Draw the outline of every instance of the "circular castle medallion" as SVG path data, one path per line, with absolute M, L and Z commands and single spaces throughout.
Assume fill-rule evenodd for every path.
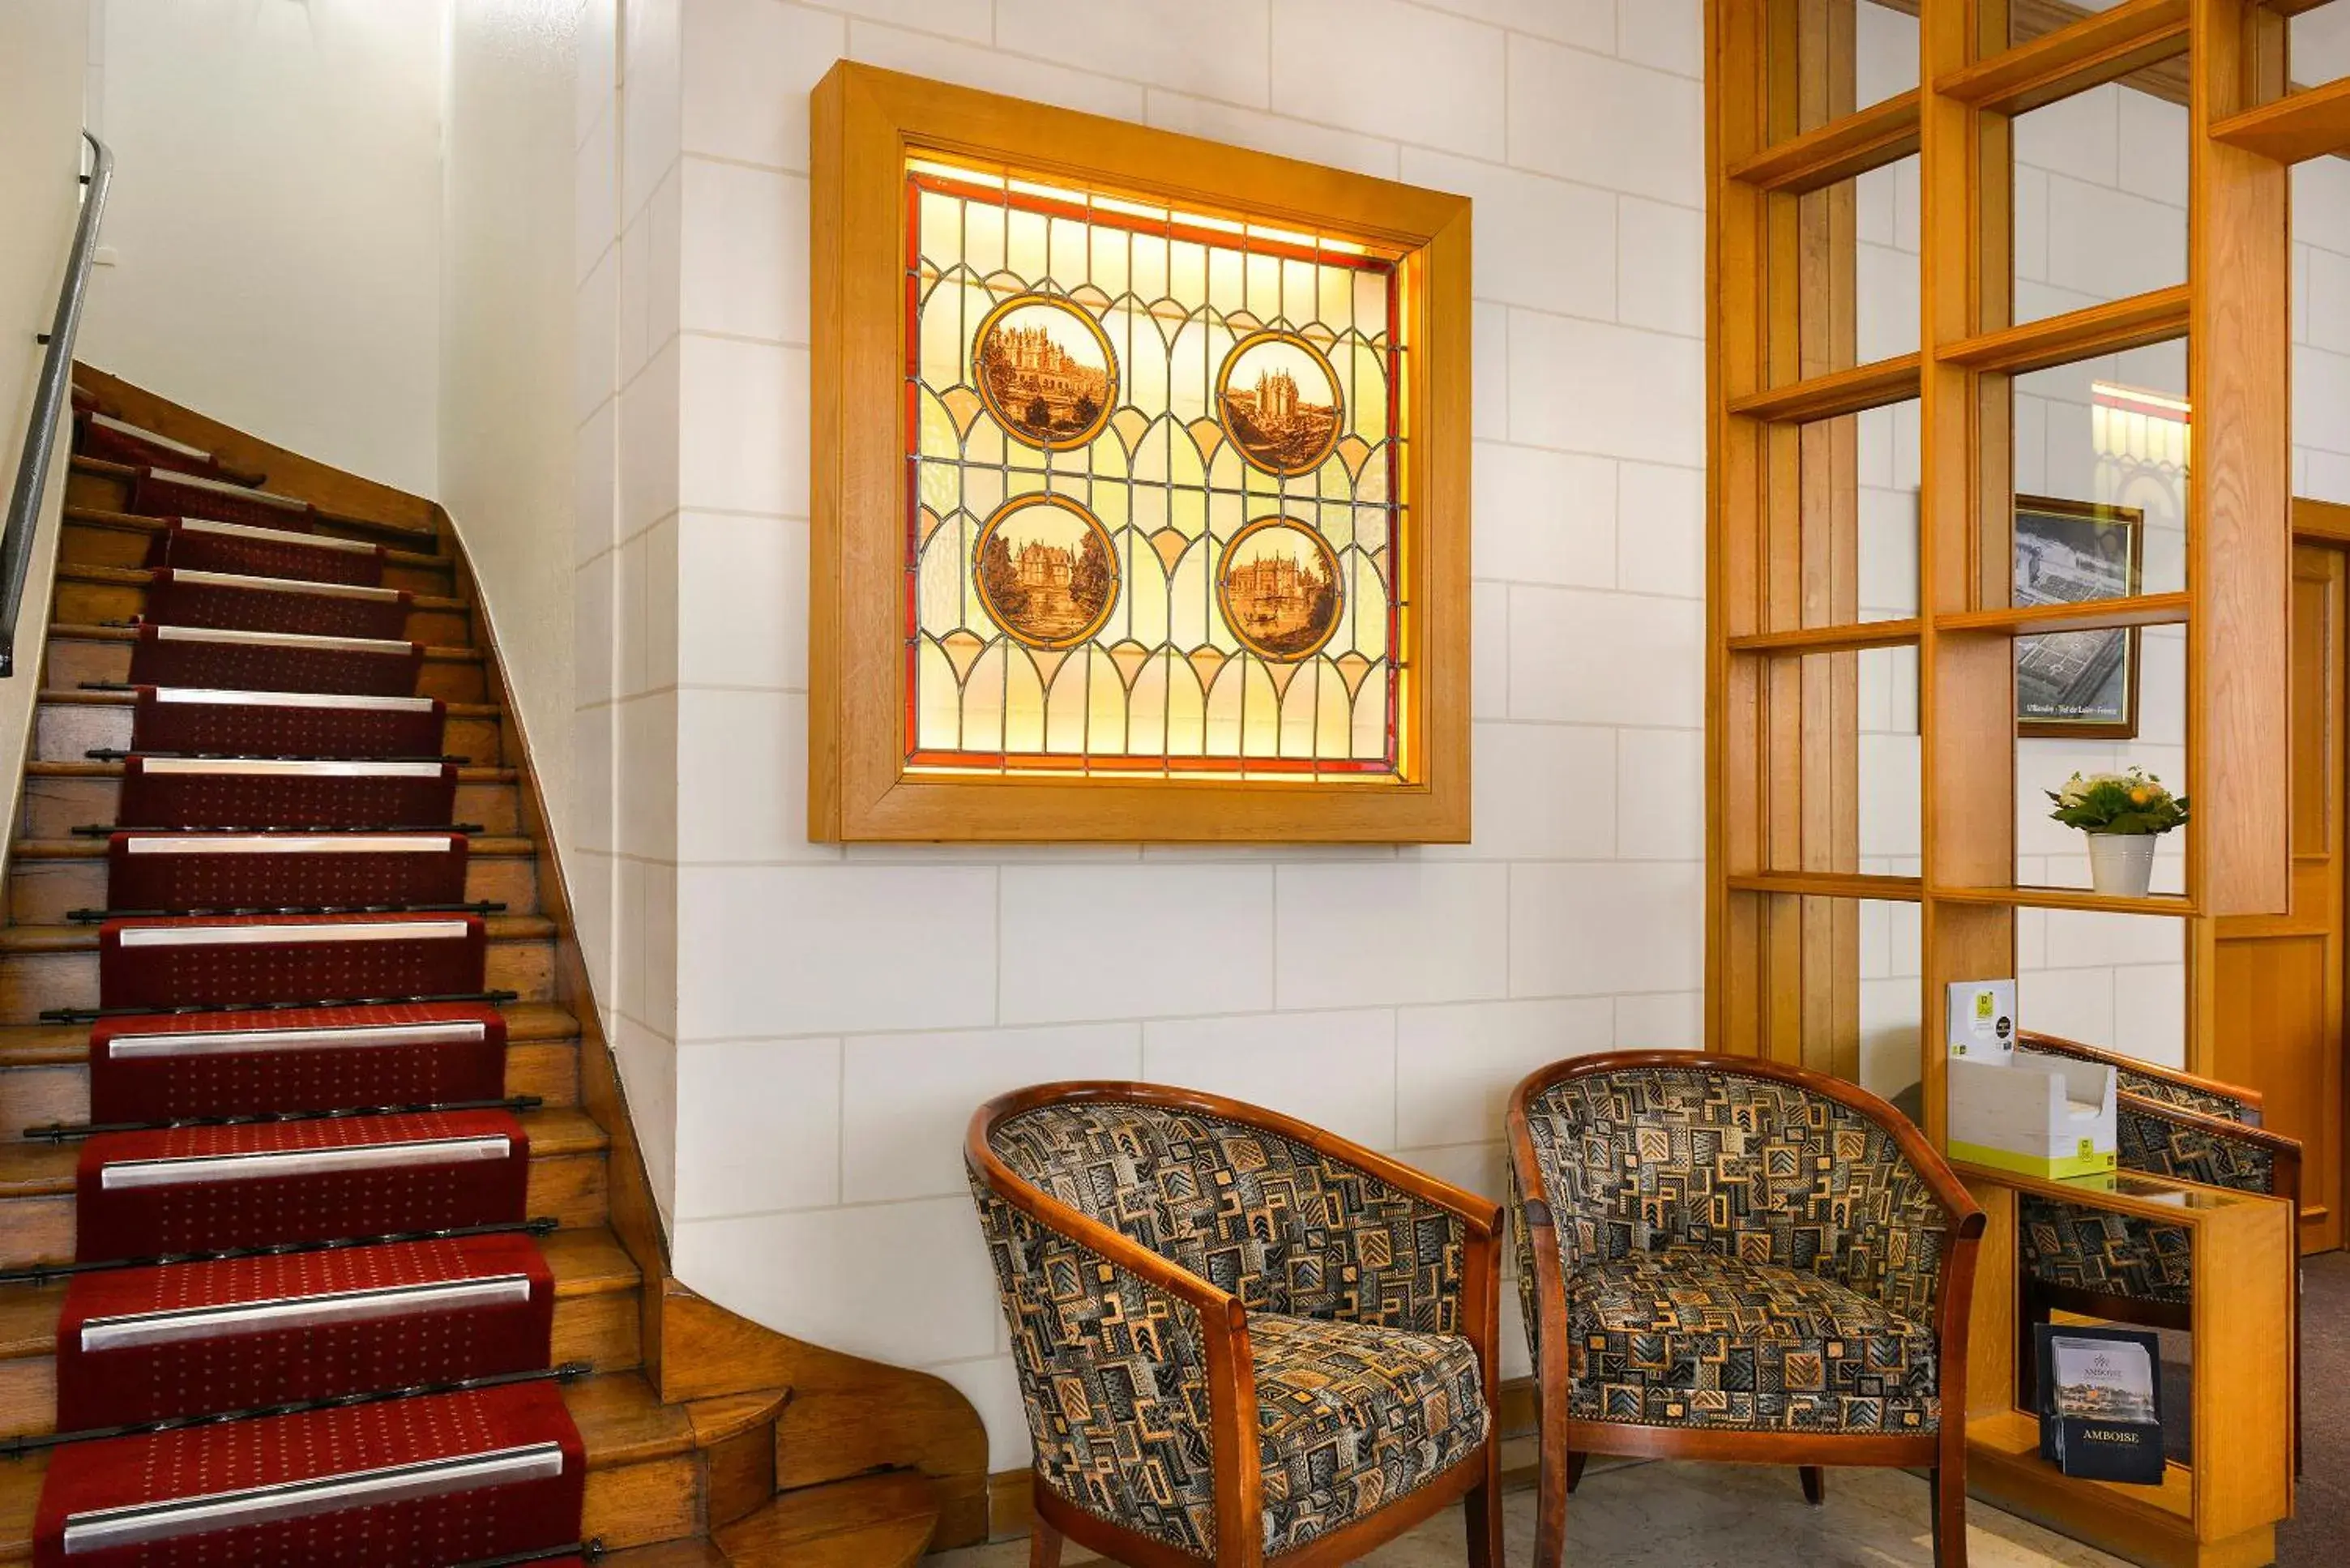
M 1328 358 L 1309 342 L 1292 332 L 1263 331 L 1243 337 L 1225 358 L 1217 380 L 1217 413 L 1226 436 L 1254 468 L 1278 476 L 1293 476 L 1311 472 L 1331 452 L 1341 431 L 1344 410 L 1337 376 Z
M 1089 313 L 1066 300 L 1032 292 L 1009 298 L 989 312 L 972 338 L 972 377 L 987 409 L 1005 430 L 1023 443 L 1050 451 L 1066 450 L 1088 443 L 1103 429 L 1115 405 L 1118 376 L 1116 355 L 1107 333 Z
M 1217 568 L 1217 602 L 1227 625 L 1241 642 L 1267 659 L 1290 663 L 1309 657 L 1327 643 L 1336 627 L 1343 595 L 1338 559 L 1322 536 L 1295 519 L 1276 514 L 1248 524 L 1224 548 Z
M 983 525 L 974 551 L 973 575 L 986 613 L 1013 639 L 1029 647 L 1048 650 L 1070 649 L 1091 639 L 1108 618 L 1119 591 L 1119 568 L 1110 537 L 1101 523 L 1079 504 L 1058 494 L 1040 493 L 1016 497 L 998 509 Z

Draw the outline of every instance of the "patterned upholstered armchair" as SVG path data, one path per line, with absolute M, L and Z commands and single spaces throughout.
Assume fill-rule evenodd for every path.
M 1886 1103 L 1836 1079 L 1763 1061 L 1673 1051 L 1593 1055 L 1544 1066 L 1516 1087 L 1508 1117 L 1520 1295 L 1535 1362 L 1542 1449 L 1535 1565 L 1558 1568 L 1565 1554 L 1566 1500 L 1589 1453 L 1799 1465 L 1809 1501 L 1823 1501 L 1825 1465 L 1923 1466 L 1933 1473 L 1935 1559 L 1941 1568 L 1964 1568 L 1966 1333 L 1981 1211 L 1915 1127 Z
M 994 1099 L 973 1116 L 965 1160 L 999 1285 L 1035 1449 L 1033 1566 L 1054 1568 L 1065 1535 L 1118 1562 L 1302 1567 L 1349 1562 L 1465 1494 L 1471 1564 L 1502 1568 L 1496 1405 L 1500 1207 L 1286 1116 L 1204 1094 L 1128 1083 L 1046 1085 Z
M 2106 1064 L 2117 1071 L 2116 1143 L 2122 1168 L 2176 1179 L 2283 1197 L 2298 1205 L 2302 1151 L 2298 1140 L 2263 1129 L 2258 1092 L 2165 1068 L 2057 1037 L 2023 1032 L 2017 1042 L 2021 1050 Z M 2189 1329 L 2191 1289 L 2188 1228 L 2025 1194 L 2019 1211 L 2022 1292 L 2018 1347 L 2029 1346 L 2034 1325 L 2058 1311 L 2155 1327 Z M 2023 1354 L 2017 1362 L 2029 1377 L 2035 1358 Z

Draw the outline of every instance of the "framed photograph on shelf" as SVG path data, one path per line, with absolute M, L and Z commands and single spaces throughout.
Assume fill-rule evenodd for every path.
M 2137 736 L 2140 634 L 2134 627 L 2019 637 L 2015 640 L 2017 732 L 2021 737 L 2131 740 Z M 2144 514 L 2134 508 L 2019 494 L 2013 522 L 2013 603 L 2019 607 L 2132 597 L 2142 590 L 2145 545 Z
M 1469 203 L 1466 199 L 842 62 L 815 92 L 809 834 L 821 840 L 1462 841 L 1469 836 Z

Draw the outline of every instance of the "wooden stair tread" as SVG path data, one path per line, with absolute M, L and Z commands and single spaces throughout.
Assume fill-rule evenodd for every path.
M 649 1381 L 639 1372 L 598 1375 L 565 1387 L 565 1402 L 586 1443 L 590 1470 L 623 1464 L 639 1463 L 690 1452 L 695 1446 L 691 1424 L 685 1407 L 662 1404 Z
M 319 506 L 316 514 L 322 521 L 337 524 L 362 527 L 390 535 L 405 535 L 411 540 L 437 540 L 437 535 L 431 531 L 380 519 L 339 514 Z M 137 477 L 137 467 L 77 453 L 70 458 L 70 472 L 127 483 Z M 272 491 L 267 493 L 294 500 L 305 499 L 287 492 Z
M 747 1516 L 713 1532 L 712 1538 L 733 1562 L 788 1563 L 795 1568 L 905 1568 L 924 1554 L 935 1530 L 939 1510 L 933 1483 L 917 1472 L 902 1469 L 780 1493 Z
M 64 508 L 64 523 L 81 526 L 153 534 L 165 532 L 169 519 L 70 504 Z M 454 571 L 452 559 L 434 553 L 413 551 L 387 544 L 384 558 L 388 566 L 449 573 Z
M 12 851 L 17 860 L 104 860 L 108 856 L 108 840 L 94 836 L 73 838 L 19 838 Z M 469 857 L 516 858 L 536 857 L 536 846 L 529 838 L 515 836 L 468 836 Z M 344 830 L 325 830 L 320 836 L 340 836 Z M 161 833 L 172 831 L 158 829 L 124 829 L 145 833 Z
M 131 707 L 135 701 L 135 693 L 127 690 L 92 690 L 49 688 L 39 691 L 37 701 L 46 705 L 105 706 Z M 448 718 L 501 718 L 503 710 L 498 704 L 484 702 L 446 701 L 443 707 Z
M 126 766 L 121 761 L 80 760 L 64 761 L 35 761 L 26 763 L 26 777 L 95 778 L 120 778 Z M 456 779 L 461 784 L 513 784 L 518 780 L 518 771 L 511 767 L 497 766 L 459 765 Z
M 18 1141 L 0 1144 L 0 1199 L 72 1195 L 81 1145 L 76 1142 L 59 1143 Z M 603 1129 L 584 1111 L 570 1107 L 553 1107 L 520 1113 L 518 1118 L 529 1138 L 533 1159 L 602 1152 L 608 1143 Z
M 36 1024 L 0 1025 L 0 1071 L 17 1067 L 87 1064 L 89 1024 Z M 578 1021 L 567 1008 L 552 1002 L 519 1002 L 503 1005 L 501 1011 L 506 1020 L 509 1043 L 565 1041 L 578 1037 Z
M 101 927 L 96 924 L 42 925 L 20 924 L 0 928 L 0 958 L 11 954 L 70 952 L 97 950 Z M 483 917 L 488 940 L 493 942 L 546 940 L 556 935 L 554 920 L 542 915 L 498 914 Z
M 36 1505 L 48 1461 L 46 1455 L 36 1455 L 15 1461 L 0 1461 L 0 1563 L 29 1562 Z
M 732 1560 L 706 1538 L 698 1537 L 608 1552 L 600 1561 L 602 1568 L 734 1568 Z
M 567 1300 L 634 1290 L 640 1282 L 641 1274 L 608 1227 L 558 1231 L 536 1240 L 553 1272 L 556 1297 Z M 65 1284 L 36 1289 L 20 1286 L 0 1288 L 0 1360 L 48 1356 L 54 1353 L 57 1323 L 67 1295 Z
M 137 628 L 59 622 L 52 622 L 48 629 L 50 639 L 110 642 L 130 642 L 138 639 Z M 430 661 L 481 663 L 485 656 L 475 647 L 426 646 L 425 658 Z
M 157 534 L 165 531 L 171 519 L 78 504 L 64 506 L 63 518 L 67 524 Z M 390 543 L 383 545 L 388 565 L 447 572 L 453 571 L 453 558 L 433 552 L 407 550 Z M 368 523 L 365 526 L 398 529 L 402 525 Z M 421 530 L 402 530 L 421 537 L 426 537 Z M 333 538 L 333 535 L 311 536 Z
M 66 1298 L 66 1286 L 62 1283 L 36 1289 L 22 1285 L 0 1287 L 0 1361 L 48 1355 L 54 1353 L 56 1324 Z
M 153 569 L 68 562 L 59 562 L 57 579 L 143 588 L 152 586 L 155 575 Z M 413 595 L 409 608 L 445 613 L 470 613 L 470 607 L 464 600 L 439 596 Z M 304 578 L 263 578 L 272 584 L 303 584 Z M 343 585 L 321 582 L 313 585 L 325 592 Z

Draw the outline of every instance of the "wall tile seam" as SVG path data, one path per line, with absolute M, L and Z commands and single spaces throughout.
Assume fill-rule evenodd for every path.
M 1287 124 L 1348 136 L 1371 145 L 1414 151 L 1475 162 L 1567 183 L 1584 184 L 1509 159 L 1494 160 L 1445 147 L 1367 133 L 1360 129 L 1270 109 L 1262 102 L 1250 102 L 1082 66 L 1004 47 L 978 46 L 968 38 L 894 22 L 884 23 L 801 0 L 802 7 L 846 16 L 851 24 L 850 59 L 859 58 L 855 36 L 858 29 L 910 33 L 985 49 L 988 53 L 1103 82 L 1139 88 L 1144 91 L 1144 124 L 1156 124 L 1149 117 L 1149 95 L 1156 94 L 1238 109 Z M 1642 63 L 1493 25 L 1472 23 L 1506 39 L 1521 39 L 1552 48 L 1564 49 L 1683 84 L 1698 79 Z M 1704 210 L 1702 202 L 1690 203 L 1626 187 L 1588 184 L 1585 187 L 1596 193 L 1625 195 L 1699 213 Z M 1433 12 L 1467 22 L 1472 20 L 1447 12 Z M 1502 88 L 1506 99 L 1506 57 Z M 777 169 L 778 172 L 799 172 Z
M 687 338 L 796 350 L 805 353 L 813 348 L 809 340 L 775 337 L 685 325 L 681 327 L 676 336 L 682 340 Z
M 1393 1015 L 1560 1002 L 1585 1002 L 1689 998 L 1700 993 L 1686 986 L 1652 990 L 1540 991 L 1354 1005 L 1320 1004 L 1204 1012 L 1133 1013 L 1106 1016 L 1033 1018 L 999 1016 L 993 1022 L 917 1028 L 892 1027 L 865 1030 L 837 1027 L 806 1030 L 725 1034 L 682 1032 L 670 1041 L 681 1050 L 708 1046 L 807 1043 L 835 1039 L 847 1046 L 859 1043 L 934 1035 L 986 1036 L 1012 1033 L 1136 1026 L 1145 1029 L 1144 1049 L 1149 1049 L 1148 1032 L 1152 1025 L 1251 1023 L 1340 1013 L 1375 1012 Z M 2148 963 L 2125 967 L 2157 969 L 2171 965 Z M 2117 966 L 2096 964 L 2078 967 L 2101 971 Z
M 673 506 L 642 526 L 629 534 L 616 537 L 613 544 L 581 564 L 588 565 L 604 554 L 617 554 L 622 549 L 645 539 L 662 527 L 676 521 L 687 508 Z
M 783 176 L 806 183 L 812 179 L 811 170 L 779 164 L 772 164 L 731 154 L 711 151 L 686 145 L 681 151 L 681 160 Z
M 811 514 L 804 512 L 777 512 L 763 510 L 681 504 L 675 514 L 696 516 L 802 524 L 812 522 Z
M 634 212 L 628 213 L 619 221 L 619 234 L 624 237 L 642 223 L 650 223 L 652 206 L 660 200 L 663 187 L 679 177 L 684 155 L 681 150 L 670 155 L 660 174 L 654 178 L 644 197 Z
M 680 692 L 693 691 L 751 693 L 806 696 L 811 694 L 811 689 L 805 685 L 779 685 L 697 680 L 681 680 L 672 687 L 663 689 Z
M 624 396 L 660 359 L 662 356 L 681 336 L 681 328 L 672 330 L 658 343 L 648 347 L 643 362 L 626 373 L 619 389 Z
M 644 1035 L 676 1049 L 680 1043 L 658 1027 L 616 1004 L 608 1009 L 613 1018 L 631 1024 Z
M 1666 339 L 1672 342 L 1701 344 L 1705 341 L 1703 332 L 1683 333 L 1624 320 L 1617 317 L 1600 317 L 1544 307 L 1482 295 L 1472 295 L 1472 304 L 1481 304 L 1504 309 L 1510 312 L 1550 320 L 1573 321 L 1615 327 L 1622 331 Z
M 1488 437 L 1481 439 L 1531 452 L 1566 456 L 1607 461 L 1685 472 L 1702 472 L 1700 467 L 1650 457 L 1586 448 L 1557 445 L 1533 441 L 1513 434 L 1506 437 Z M 1578 319 L 1589 324 L 1631 330 L 1643 330 L 1611 322 L 1595 322 L 1587 318 L 1555 317 L 1558 319 Z M 1701 343 L 1701 339 L 1679 338 L 1668 334 L 1653 334 L 1677 342 Z M 1696 410 L 1694 422 L 1702 423 L 1703 410 Z M 1496 306 L 1494 307 L 1514 310 L 1523 307 Z M 1504 357 L 1503 372 L 1507 362 Z
M 606 387 L 598 401 L 588 412 L 576 422 L 572 432 L 576 446 L 580 432 L 607 410 L 615 407 L 620 389 L 618 381 L 618 368 L 615 364 L 613 383 Z

